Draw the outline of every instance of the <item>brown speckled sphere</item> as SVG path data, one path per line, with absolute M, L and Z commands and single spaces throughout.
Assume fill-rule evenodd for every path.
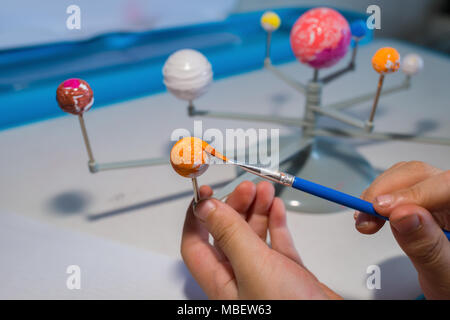
M 93 92 L 88 83 L 81 79 L 76 79 L 74 78 L 66 80 L 59 85 L 56 92 L 56 98 L 59 105 L 61 109 L 65 112 L 70 113 L 75 115 L 79 115 L 89 110 L 93 104 L 94 101 Z

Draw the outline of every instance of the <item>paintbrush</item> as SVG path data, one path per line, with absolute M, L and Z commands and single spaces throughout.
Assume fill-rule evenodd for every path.
M 388 218 L 377 213 L 374 208 L 372 203 L 342 192 L 295 176 L 287 173 L 261 167 L 236 162 L 225 158 L 225 163 L 235 165 L 264 179 L 290 187 L 316 196 L 358 211 L 363 212 L 381 219 L 388 221 Z M 450 232 L 444 229 L 443 231 L 450 241 Z

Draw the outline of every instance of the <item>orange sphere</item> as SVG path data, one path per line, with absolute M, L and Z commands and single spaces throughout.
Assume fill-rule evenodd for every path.
M 400 55 L 396 49 L 389 47 L 385 47 L 379 49 L 374 55 L 372 59 L 372 65 L 375 71 L 381 74 L 393 73 L 399 69 L 400 65 Z
M 206 171 L 209 165 L 209 155 L 212 155 L 226 161 L 226 158 L 220 153 L 216 152 L 214 148 L 204 141 L 195 137 L 185 137 L 175 143 L 170 154 L 170 161 L 173 168 L 178 174 L 184 177 L 193 178 L 198 177 Z

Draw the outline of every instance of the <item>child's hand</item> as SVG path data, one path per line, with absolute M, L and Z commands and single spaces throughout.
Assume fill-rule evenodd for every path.
M 450 171 L 443 171 L 420 161 L 398 163 L 380 175 L 362 195 L 362 199 L 373 202 L 375 210 L 383 216 L 389 217 L 392 231 L 399 245 L 412 261 L 419 274 L 419 280 L 424 294 L 428 298 L 450 299 L 450 245 L 441 228 L 450 230 Z M 356 227 L 361 233 L 370 234 L 377 232 L 384 225 L 384 220 L 362 213 L 355 213 Z
M 274 188 L 269 182 L 261 182 L 257 186 L 247 181 L 239 185 L 224 203 L 215 199 L 206 199 L 212 195 L 212 189 L 205 185 L 200 189 L 202 200 L 195 208 L 195 216 L 191 205 L 188 209 L 183 232 L 181 250 L 184 261 L 192 274 L 210 299 L 318 299 L 341 298 L 318 280 L 315 276 L 305 268 L 295 248 L 286 224 L 286 212 L 282 200 L 274 197 Z M 209 232 L 216 242 L 212 246 L 208 241 Z M 271 247 L 266 244 L 266 236 L 270 233 Z

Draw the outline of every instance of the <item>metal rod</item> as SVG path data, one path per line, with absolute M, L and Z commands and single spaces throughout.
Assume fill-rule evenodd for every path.
M 313 82 L 318 82 L 319 75 L 319 71 L 318 69 L 314 69 L 313 78 Z
M 365 123 L 361 120 L 355 118 L 349 115 L 343 113 L 337 110 L 328 108 L 323 108 L 315 106 L 310 106 L 310 109 L 318 113 L 329 117 L 339 121 L 358 128 L 364 129 L 365 127 Z
M 355 44 L 353 48 L 352 53 L 351 59 L 348 65 L 345 67 L 330 74 L 330 75 L 323 77 L 320 81 L 325 84 L 326 84 L 347 73 L 348 72 L 353 71 L 355 68 L 355 63 L 358 47 L 359 42 L 359 38 L 354 38 Z
M 352 52 L 352 56 L 351 58 L 350 65 L 352 65 L 354 66 L 356 58 L 358 47 L 360 39 L 359 37 L 354 37 L 354 46 Z
M 93 163 L 95 162 L 89 139 L 86 128 L 83 116 L 82 114 L 79 114 L 78 117 L 85 145 L 88 154 L 89 162 L 89 163 Z
M 332 128 L 322 128 L 313 131 L 316 136 L 323 136 L 356 138 L 360 138 L 383 141 L 390 140 L 397 141 L 410 142 L 430 144 L 437 145 L 443 145 L 450 146 L 450 138 L 431 137 L 427 137 L 409 134 L 394 133 L 384 132 L 366 132 L 362 131 L 348 130 Z
M 193 105 L 193 101 L 191 100 L 189 100 L 188 107 L 188 115 L 191 116 L 195 113 L 195 106 Z
M 385 75 L 381 74 L 379 79 L 377 89 L 374 100 L 372 108 L 369 119 L 369 123 L 373 123 L 374 118 L 376 111 L 379 99 L 383 84 L 384 80 L 384 76 Z
M 326 84 L 345 74 L 350 71 L 352 71 L 354 70 L 354 66 L 349 65 L 344 68 L 333 73 L 325 77 L 320 80 L 323 84 Z
M 266 59 L 270 59 L 270 52 L 271 44 L 272 32 L 270 31 L 267 32 L 266 45 Z
M 194 193 L 194 205 L 196 205 L 200 200 L 200 194 L 198 185 L 197 178 L 192 178 L 193 189 Z
M 331 108 L 340 110 L 345 109 L 362 102 L 368 101 L 373 99 L 376 94 L 376 90 L 375 92 L 368 93 L 342 101 L 324 106 L 324 108 Z M 401 84 L 387 88 L 382 89 L 380 96 L 384 96 L 403 90 L 410 88 L 410 78 L 408 75 Z
M 217 112 L 205 110 L 196 110 L 195 108 L 191 108 L 189 114 L 191 116 L 201 116 L 213 118 L 225 119 L 229 119 L 249 121 L 263 122 L 278 123 L 293 126 L 302 127 L 310 125 L 309 123 L 300 118 L 296 118 L 292 117 L 291 118 L 285 117 L 280 117 L 265 115 L 248 114 L 244 113 L 221 112 Z
M 168 157 L 162 158 L 152 158 L 136 160 L 124 161 L 117 162 L 101 163 L 95 163 L 93 170 L 95 172 L 111 170 L 120 169 L 130 168 L 143 167 L 149 166 L 164 165 L 168 164 Z
M 266 68 L 270 71 L 276 76 L 287 84 L 291 87 L 303 94 L 305 94 L 306 90 L 306 86 L 298 81 L 294 80 L 276 68 L 271 64 L 270 59 L 266 59 L 265 65 L 265 69 Z

